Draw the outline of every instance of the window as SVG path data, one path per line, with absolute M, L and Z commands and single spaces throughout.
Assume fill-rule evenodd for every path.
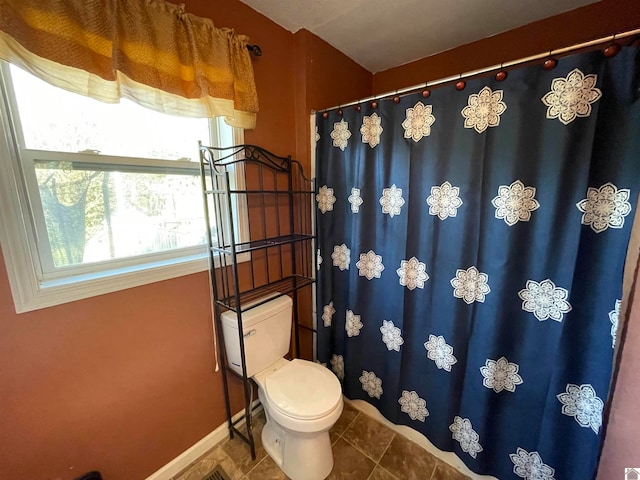
M 228 126 L 220 119 L 213 120 L 175 117 L 146 109 L 126 99 L 117 104 L 107 104 L 54 87 L 13 66 L 2 64 L 3 99 L 2 112 L 3 135 L 0 139 L 0 169 L 9 174 L 0 178 L 1 240 L 17 312 L 26 311 L 207 269 L 206 237 L 198 163 L 198 143 L 227 146 L 242 143 L 242 131 Z M 242 172 L 236 172 L 234 181 L 242 183 Z M 246 231 L 246 226 L 236 225 L 236 231 Z

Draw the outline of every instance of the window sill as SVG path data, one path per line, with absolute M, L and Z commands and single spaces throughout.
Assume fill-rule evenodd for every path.
M 128 267 L 109 270 L 41 282 L 32 290 L 20 296 L 22 301 L 15 301 L 16 312 L 21 313 L 97 296 L 192 274 L 207 271 L 209 267 L 206 253 L 162 261 L 152 262 Z M 245 254 L 238 257 L 239 262 L 249 261 L 249 254 Z

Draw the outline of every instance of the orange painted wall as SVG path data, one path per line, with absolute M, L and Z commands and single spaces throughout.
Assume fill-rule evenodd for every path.
M 500 34 L 413 62 L 375 74 L 373 80 L 373 94 L 383 93 L 466 72 L 534 55 L 628 30 L 640 28 L 640 0 L 603 0 L 592 4 Z
M 296 96 L 296 136 L 298 140 L 296 155 L 300 160 L 305 162 L 305 170 L 309 172 L 310 160 L 310 142 L 309 115 L 312 110 L 317 110 L 371 95 L 373 77 L 371 73 L 351 60 L 345 55 L 337 51 L 327 43 L 312 33 L 304 29 L 299 31 L 294 35 L 296 52 L 296 75 L 298 76 Z
M 221 375 L 215 373 L 207 273 L 200 273 L 19 315 L 15 314 L 4 263 L 0 255 L 0 480 L 70 480 L 89 470 L 99 469 L 106 480 L 133 480 L 144 479 L 225 422 Z M 315 40 L 297 52 L 293 35 L 237 0 L 185 0 L 187 12 L 213 19 L 216 26 L 233 28 L 261 46 L 265 55 L 253 61 L 260 106 L 257 129 L 245 132 L 245 142 L 258 144 L 280 155 L 297 154 L 299 141 L 309 145 L 308 138 L 296 137 L 296 91 L 305 91 L 304 102 L 311 102 L 314 96 L 307 90 L 318 83 L 307 79 L 306 65 L 297 63 L 298 54 L 315 61 L 343 66 L 343 82 L 361 82 L 360 77 L 350 79 L 356 65 L 331 47 L 315 52 Z M 337 103 L 343 96 L 317 87 L 328 103 Z M 349 93 L 368 94 L 371 87 L 371 74 L 366 73 L 363 87 Z M 235 388 L 236 409 L 241 406 L 239 390 Z M 307 317 L 310 318 L 310 304 L 307 300 Z M 300 108 L 310 111 L 310 104 Z
M 0 423 L 0 479 L 71 479 L 88 470 L 99 468 L 108 479 L 142 478 L 205 435 L 221 422 L 222 403 L 220 377 L 213 374 L 212 340 L 206 274 L 193 275 L 19 315 L 15 315 L 4 267 L 4 262 L 0 262 Z

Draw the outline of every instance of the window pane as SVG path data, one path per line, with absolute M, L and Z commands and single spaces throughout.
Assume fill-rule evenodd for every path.
M 75 169 L 72 162 L 40 162 L 36 163 L 36 173 L 50 246 L 55 267 L 60 267 L 134 256 L 206 244 L 200 182 L 198 175 L 123 172 L 80 169 Z
M 206 145 L 210 144 L 208 120 L 171 116 L 144 108 L 126 99 L 117 104 L 108 104 L 55 87 L 12 65 L 11 72 L 26 148 L 52 151 L 77 152 L 88 150 L 96 150 L 103 154 L 119 156 L 170 159 L 188 158 L 195 161 L 198 157 L 197 144 L 199 140 Z

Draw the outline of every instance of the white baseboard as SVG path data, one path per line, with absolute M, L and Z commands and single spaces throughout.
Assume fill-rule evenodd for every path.
M 228 438 L 229 434 L 228 423 L 225 422 L 195 444 L 165 465 L 145 479 L 147 480 L 169 480 L 186 468 L 211 449 Z M 255 416 L 262 411 L 262 407 L 257 399 L 253 405 L 253 416 Z M 244 409 L 233 417 L 234 421 L 244 415 L 245 411 Z M 237 425 L 242 425 L 242 421 Z

